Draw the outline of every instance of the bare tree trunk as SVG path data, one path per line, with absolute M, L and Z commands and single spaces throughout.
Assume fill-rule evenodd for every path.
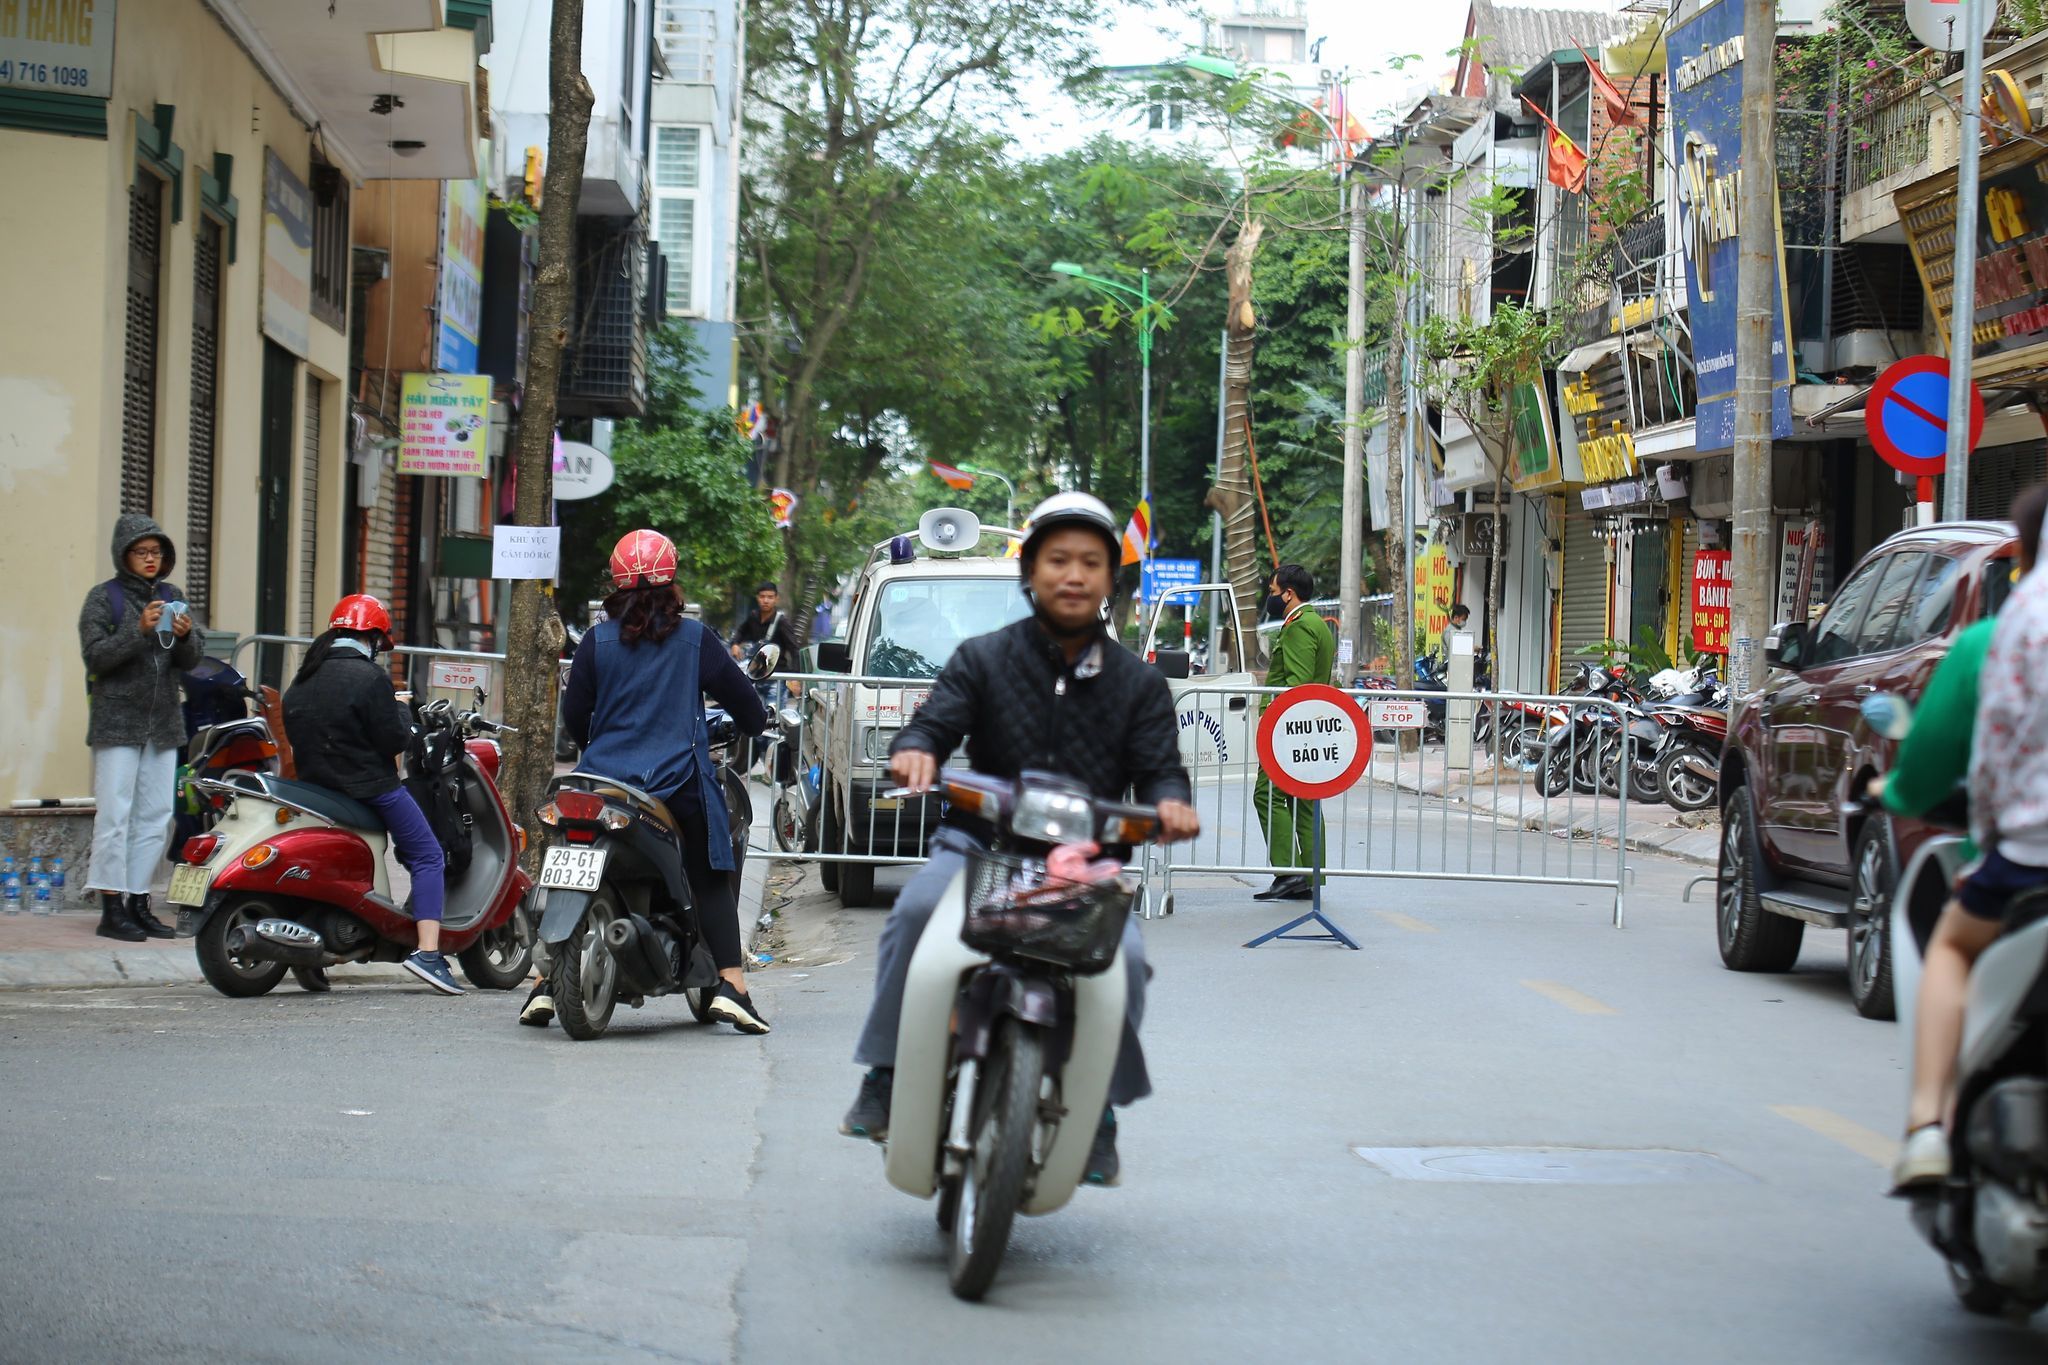
M 549 142 L 539 226 L 539 263 L 534 294 L 526 386 L 515 454 L 517 489 L 514 525 L 547 525 L 552 501 L 552 452 L 561 362 L 573 301 L 573 246 L 576 215 L 593 94 L 580 69 L 584 0 L 552 0 Z M 513 586 L 507 631 L 504 707 L 506 723 L 519 729 L 507 744 L 502 795 L 513 818 L 525 825 L 542 802 L 553 771 L 556 682 L 565 633 L 552 601 L 552 587 L 543 580 L 517 580 Z M 540 839 L 529 837 L 528 862 L 538 860 Z
M 1391 578 L 1394 674 L 1400 688 L 1414 687 L 1413 657 L 1410 644 L 1414 589 L 1410 564 L 1410 528 L 1404 504 L 1404 482 L 1410 432 L 1403 372 L 1405 358 L 1409 284 L 1404 274 L 1399 277 L 1395 321 L 1388 351 L 1386 397 L 1389 430 L 1387 484 L 1389 527 L 1383 535 Z M 1397 260 L 1397 269 L 1405 269 L 1405 260 Z M 1402 731 L 1404 744 L 1408 732 Z
M 1258 604 L 1264 599 L 1258 568 L 1256 534 L 1257 514 L 1248 456 L 1249 388 L 1253 366 L 1256 317 L 1251 300 L 1252 264 L 1264 228 L 1259 220 L 1249 218 L 1225 257 L 1228 292 L 1224 398 L 1224 440 L 1216 484 L 1208 492 L 1204 503 L 1222 516 L 1224 524 L 1224 566 L 1237 598 L 1237 637 L 1245 657 L 1237 661 L 1240 669 L 1255 670 L 1264 664 L 1256 629 Z
M 1488 652 L 1495 689 L 1502 688 L 1503 667 L 1498 648 L 1504 553 L 1502 502 L 1506 483 L 1505 470 L 1505 449 L 1494 463 L 1496 477 L 1494 481 L 1486 593 L 1486 614 L 1481 645 Z

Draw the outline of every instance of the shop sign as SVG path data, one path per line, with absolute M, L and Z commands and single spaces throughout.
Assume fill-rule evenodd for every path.
M 485 476 L 488 462 L 487 437 L 492 384 L 491 376 L 470 374 L 406 373 L 403 377 L 400 417 L 399 475 Z
M 1690 19 L 1672 29 L 1669 38 L 1672 127 L 1683 131 L 1679 172 L 1689 312 L 1698 393 L 1696 447 L 1701 453 L 1731 450 L 1734 442 L 1737 258 L 1743 231 L 1766 234 L 1777 265 L 1772 282 L 1772 436 L 1783 439 L 1792 433 L 1790 390 L 1793 380 L 1789 320 L 1785 310 L 1784 268 L 1773 158 L 1760 156 L 1758 169 L 1773 176 L 1773 221 L 1754 225 L 1740 224 L 1738 210 L 1744 166 L 1742 139 L 1742 80 L 1745 42 L 1742 0 L 1709 0 Z
M 435 369 L 467 374 L 478 369 L 482 308 L 482 284 L 487 196 L 483 181 L 446 181 L 442 196 L 441 259 L 437 291 Z M 479 164 L 489 164 L 488 144 L 479 154 Z
M 1720 655 L 1727 654 L 1732 618 L 1732 552 L 1727 550 L 1702 550 L 1695 554 L 1692 582 L 1692 645 L 1696 652 Z
M 2038 362 L 2048 341 L 2048 185 L 2041 177 L 2048 169 L 2048 148 L 2029 138 L 1984 154 L 1980 196 L 1973 353 L 1980 361 L 1972 369 L 1977 380 Z M 1950 326 L 1956 205 L 1956 172 L 1950 171 L 1898 192 L 1901 221 L 1943 336 Z M 1995 357 L 1996 363 L 1988 367 L 1982 361 Z
M 1618 356 L 1605 359 L 1570 379 L 1561 387 L 1561 399 L 1574 426 L 1584 482 L 1603 483 L 1630 478 L 1639 472 L 1631 428 L 1627 419 L 1627 388 L 1622 359 Z
M 1510 391 L 1510 449 L 1512 453 L 1509 482 L 1517 492 L 1528 492 L 1554 487 L 1563 482 L 1558 446 L 1547 393 L 1542 383 L 1526 382 L 1515 385 Z
M 0 0 L 0 88 L 22 89 L 105 99 L 111 97 L 117 0 Z
M 1413 616 L 1418 639 L 1436 640 L 1448 625 L 1455 586 L 1455 577 L 1447 546 L 1441 542 L 1433 542 L 1416 557 L 1414 568 L 1414 601 Z
M 1809 526 L 1816 539 L 1815 556 L 1808 574 L 1810 583 L 1826 583 L 1830 549 L 1827 533 L 1814 522 L 1786 520 L 1780 538 L 1780 559 L 1777 581 L 1778 591 L 1773 622 L 1780 623 L 1797 619 L 1802 563 Z
M 301 359 L 309 355 L 311 276 L 311 199 L 307 187 L 272 150 L 265 148 L 261 325 L 263 334 Z
M 1620 509 L 1650 502 L 1648 486 L 1643 480 L 1633 479 L 1585 488 L 1581 494 L 1582 507 L 1588 511 Z

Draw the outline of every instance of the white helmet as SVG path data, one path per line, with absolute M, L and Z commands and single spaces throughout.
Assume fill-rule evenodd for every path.
M 1113 564 L 1121 551 L 1121 532 L 1108 506 L 1093 495 L 1082 492 L 1059 492 L 1042 501 L 1026 521 L 1019 557 L 1029 562 L 1044 535 L 1051 530 L 1064 526 L 1074 526 L 1096 531 L 1103 536 L 1108 544 Z

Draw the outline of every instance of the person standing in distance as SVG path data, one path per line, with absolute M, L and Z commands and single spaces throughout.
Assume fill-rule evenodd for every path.
M 1291 687 L 1306 683 L 1329 684 L 1336 651 L 1333 634 L 1324 619 L 1308 605 L 1314 590 L 1312 574 L 1300 564 L 1279 565 L 1272 579 L 1272 593 L 1282 601 L 1285 613 L 1266 680 L 1268 687 Z M 1280 794 L 1262 768 L 1254 784 L 1253 803 L 1267 838 L 1270 866 L 1313 866 L 1317 816 L 1316 804 Z M 1307 875 L 1279 873 L 1269 887 L 1253 895 L 1257 900 L 1306 900 L 1313 896 Z

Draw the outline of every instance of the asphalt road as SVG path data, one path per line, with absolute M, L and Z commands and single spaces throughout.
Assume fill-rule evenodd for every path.
M 833 1132 L 858 1076 L 846 1057 L 868 993 L 879 911 L 836 912 L 812 899 L 791 908 L 783 962 L 754 979 L 777 1032 L 765 1041 L 693 1025 L 676 999 L 627 1015 L 595 1045 L 517 1027 L 507 996 L 444 999 L 388 982 L 230 1002 L 202 988 L 0 994 L 0 1359 L 916 1361 L 2040 1361 L 2048 1330 L 1971 1319 L 1952 1303 L 1938 1263 L 1879 1189 L 1901 1098 L 1900 1049 L 1892 1028 L 1857 1019 L 1842 986 L 1840 935 L 1815 933 L 1795 975 L 1739 977 L 1718 966 L 1707 905 L 1677 903 L 1690 868 L 1641 857 L 1626 930 L 1611 929 L 1607 892 L 1413 882 L 1339 883 L 1328 908 L 1364 945 L 1237 945 L 1285 916 L 1227 877 L 1182 877 L 1174 916 L 1147 927 L 1157 975 L 1146 1030 L 1158 1095 L 1125 1116 L 1123 1188 L 1082 1191 L 1065 1212 L 1020 1224 L 997 1288 L 980 1307 L 951 1300 L 931 1208 L 886 1186 L 875 1151 Z M 1491 1181 L 1402 1178 L 1354 1149 L 1443 1147 L 1648 1150 L 1633 1159 L 1566 1151 L 1530 1164 L 1514 1152 L 1427 1159 L 1410 1174 L 1518 1173 Z

